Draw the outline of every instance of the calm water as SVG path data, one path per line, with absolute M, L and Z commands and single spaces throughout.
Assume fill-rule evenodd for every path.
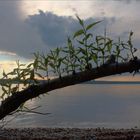
M 42 127 L 98 127 L 104 127 L 125 128 L 136 127 L 134 126 L 140 127 L 140 84 L 130 84 L 79 84 L 81 85 L 72 86 L 54 91 L 49 93 L 49 95 L 44 96 L 40 99 L 36 99 L 31 102 L 27 102 L 27 106 L 31 108 L 41 106 L 37 111 L 48 113 L 46 112 L 52 113 L 49 115 L 27 114 L 16 117 L 8 126 L 17 127 L 37 127 L 35 126 Z

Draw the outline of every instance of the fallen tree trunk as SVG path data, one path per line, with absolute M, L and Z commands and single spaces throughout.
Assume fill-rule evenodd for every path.
M 93 69 L 80 72 L 76 73 L 77 74 L 64 76 L 60 79 L 60 78 L 53 79 L 48 82 L 49 81 L 45 81 L 37 85 L 32 85 L 25 89 L 19 92 L 17 92 L 13 94 L 9 97 L 7 98 L 3 101 L 2 102 L 0 106 L 0 120 L 14 111 L 18 109 L 20 105 L 29 100 L 50 91 L 68 86 L 73 85 L 91 80 L 92 80 L 103 77 L 128 72 L 138 71 L 140 68 L 140 60 L 131 60 L 131 61 L 123 63 L 116 63 L 108 65 L 103 65 L 97 68 L 93 68 Z

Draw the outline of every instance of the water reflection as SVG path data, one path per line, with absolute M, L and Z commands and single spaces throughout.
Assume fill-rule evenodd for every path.
M 114 127 L 118 128 L 125 127 L 132 127 L 140 125 L 140 101 L 139 103 L 140 97 L 140 90 L 139 85 L 132 85 L 134 84 L 128 85 L 122 84 L 112 85 L 100 84 L 102 85 L 86 84 L 79 84 L 81 85 L 72 86 L 54 91 L 49 93 L 49 95 L 44 96 L 40 99 L 36 99 L 31 102 L 27 102 L 27 106 L 31 108 L 41 105 L 41 107 L 36 111 L 45 112 L 50 112 L 51 114 L 46 116 L 34 114 L 28 114 L 22 115 L 18 117 L 7 126 L 18 127 L 33 127 L 37 126 L 48 127 Z

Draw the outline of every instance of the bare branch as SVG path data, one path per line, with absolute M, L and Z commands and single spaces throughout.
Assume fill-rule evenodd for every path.
M 9 97 L 2 101 L 0 108 L 0 120 L 4 118 L 7 114 L 8 115 L 16 110 L 20 107 L 20 105 L 29 100 L 39 96 L 53 90 L 66 87 L 72 85 L 78 84 L 79 83 L 84 82 L 95 79 L 107 76 L 129 72 L 138 71 L 140 68 L 140 60 L 130 60 L 129 62 L 121 63 L 116 63 L 108 65 L 102 65 L 102 66 L 81 72 L 73 74 L 74 75 L 68 75 L 63 77 L 50 80 L 50 82 L 49 83 L 45 81 L 37 85 L 32 85 L 28 87 L 28 88 L 21 91 L 17 92 L 13 94 Z

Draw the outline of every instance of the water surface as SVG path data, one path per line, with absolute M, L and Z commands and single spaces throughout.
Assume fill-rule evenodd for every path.
M 140 125 L 140 84 L 91 84 L 85 83 L 87 84 L 81 84 L 64 88 L 50 92 L 49 91 L 49 95 L 41 96 L 41 99 L 37 98 L 27 103 L 26 105 L 31 108 L 42 106 L 35 111 L 47 113 L 51 113 L 50 115 L 28 114 L 21 115 L 8 124 L 8 127 L 47 127 L 80 127 L 84 128 L 91 127 L 95 127 L 124 128 L 139 127 Z

